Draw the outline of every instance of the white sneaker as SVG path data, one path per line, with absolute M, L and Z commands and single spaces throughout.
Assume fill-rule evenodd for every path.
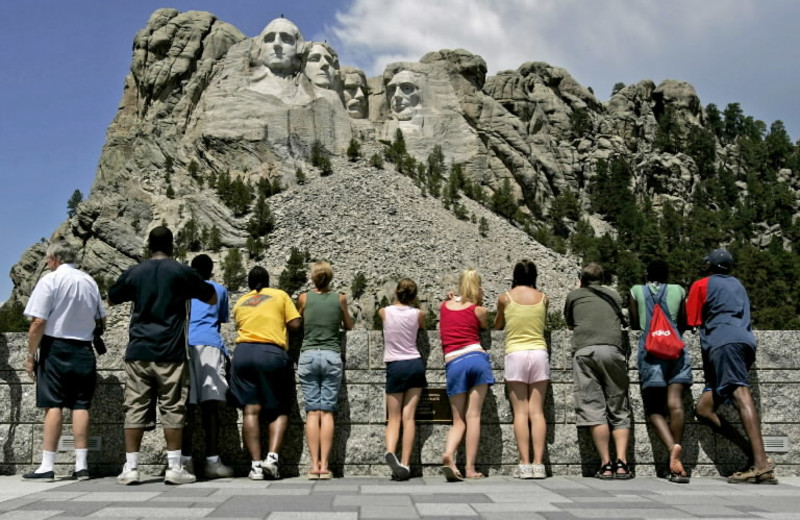
M 220 461 L 215 462 L 206 462 L 205 469 L 204 473 L 206 478 L 212 479 L 217 478 L 228 478 L 233 477 L 234 473 L 233 468 L 224 464 Z
M 523 479 L 533 479 L 534 477 L 533 466 L 530 464 L 518 464 L 518 478 Z
M 183 465 L 178 468 L 167 468 L 165 475 L 164 483 L 178 485 L 192 483 L 196 482 L 196 476 L 188 471 Z
M 547 476 L 545 466 L 542 464 L 532 464 L 532 479 L 545 479 Z
M 268 479 L 275 480 L 280 479 L 280 476 L 278 466 L 278 455 L 271 453 L 267 455 L 267 457 L 262 463 L 261 468 L 263 468 L 264 476 Z
M 264 480 L 265 478 L 263 470 L 261 467 L 251 467 L 251 469 L 249 475 L 249 479 L 254 480 Z
M 126 485 L 137 484 L 141 482 L 140 475 L 138 468 L 129 468 L 127 462 L 123 467 L 122 472 L 118 475 L 117 479 L 117 483 L 122 485 Z

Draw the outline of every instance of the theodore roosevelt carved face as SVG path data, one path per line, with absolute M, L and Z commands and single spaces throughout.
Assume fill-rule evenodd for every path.
M 350 67 L 342 68 L 343 76 L 343 95 L 345 106 L 350 117 L 354 119 L 363 119 L 367 117 L 368 106 L 367 97 L 367 87 L 366 78 L 364 72 L 358 69 Z
M 394 75 L 387 85 L 387 94 L 389 101 L 391 112 L 395 118 L 402 121 L 409 120 L 416 114 L 421 105 L 422 98 L 420 86 L 420 78 L 413 72 L 403 70 Z

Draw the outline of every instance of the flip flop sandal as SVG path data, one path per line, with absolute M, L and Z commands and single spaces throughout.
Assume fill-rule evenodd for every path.
M 613 476 L 614 479 L 625 480 L 634 478 L 633 474 L 631 473 L 627 464 L 618 459 L 614 465 Z M 622 470 L 622 472 L 619 471 Z
M 442 474 L 446 477 L 447 482 L 458 482 L 463 480 L 463 478 L 459 471 L 454 469 L 449 466 L 442 466 L 441 469 Z
M 599 479 L 606 480 L 610 480 L 614 478 L 614 468 L 610 462 L 601 466 L 599 470 L 595 473 L 594 477 Z
M 683 475 L 679 473 L 669 473 L 668 480 L 673 483 L 686 484 L 690 483 L 690 479 L 687 475 Z
M 485 475 L 479 472 L 476 475 L 470 476 L 465 477 L 465 479 L 470 480 L 478 480 L 486 478 Z

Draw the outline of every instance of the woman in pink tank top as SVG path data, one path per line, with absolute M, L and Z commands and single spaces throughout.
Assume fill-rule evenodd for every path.
M 464 436 L 466 457 L 465 477 L 469 479 L 483 478 L 483 474 L 477 471 L 475 467 L 481 427 L 481 411 L 489 386 L 494 383 L 489 356 L 480 345 L 479 330 L 488 328 L 488 311 L 481 306 L 483 297 L 480 275 L 475 270 L 467 269 L 462 272 L 459 279 L 459 297 L 449 299 L 442 304 L 440 310 L 440 334 L 444 353 L 447 390 L 453 417 L 453 423 L 447 435 L 441 471 L 449 482 L 461 480 L 462 476 L 455 464 L 455 453 Z
M 395 480 L 407 480 L 411 475 L 409 464 L 414 445 L 416 425 L 415 414 L 423 389 L 427 386 L 425 363 L 417 348 L 417 331 L 425 328 L 425 314 L 417 308 L 417 286 L 413 280 L 405 278 L 398 282 L 393 305 L 380 309 L 378 313 L 383 323 L 384 349 L 384 361 L 386 365 L 386 398 L 387 424 L 385 434 L 386 451 L 385 459 L 392 471 L 392 475 Z M 402 426 L 402 459 L 398 460 L 396 452 Z

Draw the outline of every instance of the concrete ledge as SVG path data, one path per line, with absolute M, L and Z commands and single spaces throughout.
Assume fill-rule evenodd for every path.
M 337 475 L 368 475 L 386 477 L 390 475 L 383 463 L 384 443 L 384 374 L 382 333 L 362 330 L 342 335 L 346 370 L 340 400 L 332 462 Z M 799 367 L 800 335 L 792 331 L 758 331 L 759 346 L 757 363 L 751 375 L 765 435 L 789 437 L 790 452 L 769 454 L 780 467 L 781 476 L 800 472 L 800 408 L 796 404 L 800 383 Z M 39 464 L 42 412 L 35 408 L 34 386 L 23 370 L 26 334 L 0 334 L 0 444 L 2 451 L 0 474 L 24 473 Z M 546 398 L 546 418 L 548 423 L 546 463 L 549 475 L 576 475 L 593 473 L 598 465 L 588 432 L 576 427 L 572 399 L 572 381 L 569 331 L 555 331 L 549 337 L 552 379 Z M 108 342 L 109 353 L 99 360 L 98 392 L 92 410 L 92 435 L 101 437 L 102 448 L 89 454 L 90 465 L 97 474 L 115 475 L 124 461 L 122 395 L 125 374 L 122 370 L 123 342 Z M 684 447 L 686 465 L 695 475 L 723 475 L 745 464 L 744 456 L 734 447 L 694 421 L 689 410 L 703 388 L 699 345 L 695 336 L 687 335 L 696 383 L 685 397 L 687 420 Z M 484 405 L 482 434 L 478 463 L 488 473 L 510 475 L 517 465 L 517 452 L 511 424 L 512 414 L 502 383 L 492 387 Z M 634 355 L 630 359 L 631 399 L 635 422 L 630 457 L 639 476 L 664 473 L 667 454 L 643 415 Z M 415 452 L 412 457 L 415 475 L 437 474 L 448 424 L 419 424 Z M 309 460 L 304 441 L 302 396 L 297 386 L 299 405 L 293 412 L 282 455 L 282 473 L 288 476 L 304 474 Z M 240 441 L 241 412 L 226 408 L 222 414 L 222 456 L 245 475 L 250 464 Z M 443 359 L 437 330 L 419 334 L 418 344 L 428 364 L 428 377 L 432 386 L 444 387 Z M 160 430 L 145 435 L 141 462 L 148 473 L 159 474 L 165 462 L 165 448 Z M 503 332 L 485 333 L 482 343 L 489 350 L 498 382 L 503 378 Z M 59 473 L 70 473 L 73 453 L 58 453 Z M 198 457 L 203 451 L 202 430 L 196 421 L 194 439 Z M 723 407 L 722 413 L 736 424 L 739 418 L 731 407 Z M 71 434 L 67 415 L 64 434 Z M 632 334 L 631 342 L 635 346 L 638 336 Z

